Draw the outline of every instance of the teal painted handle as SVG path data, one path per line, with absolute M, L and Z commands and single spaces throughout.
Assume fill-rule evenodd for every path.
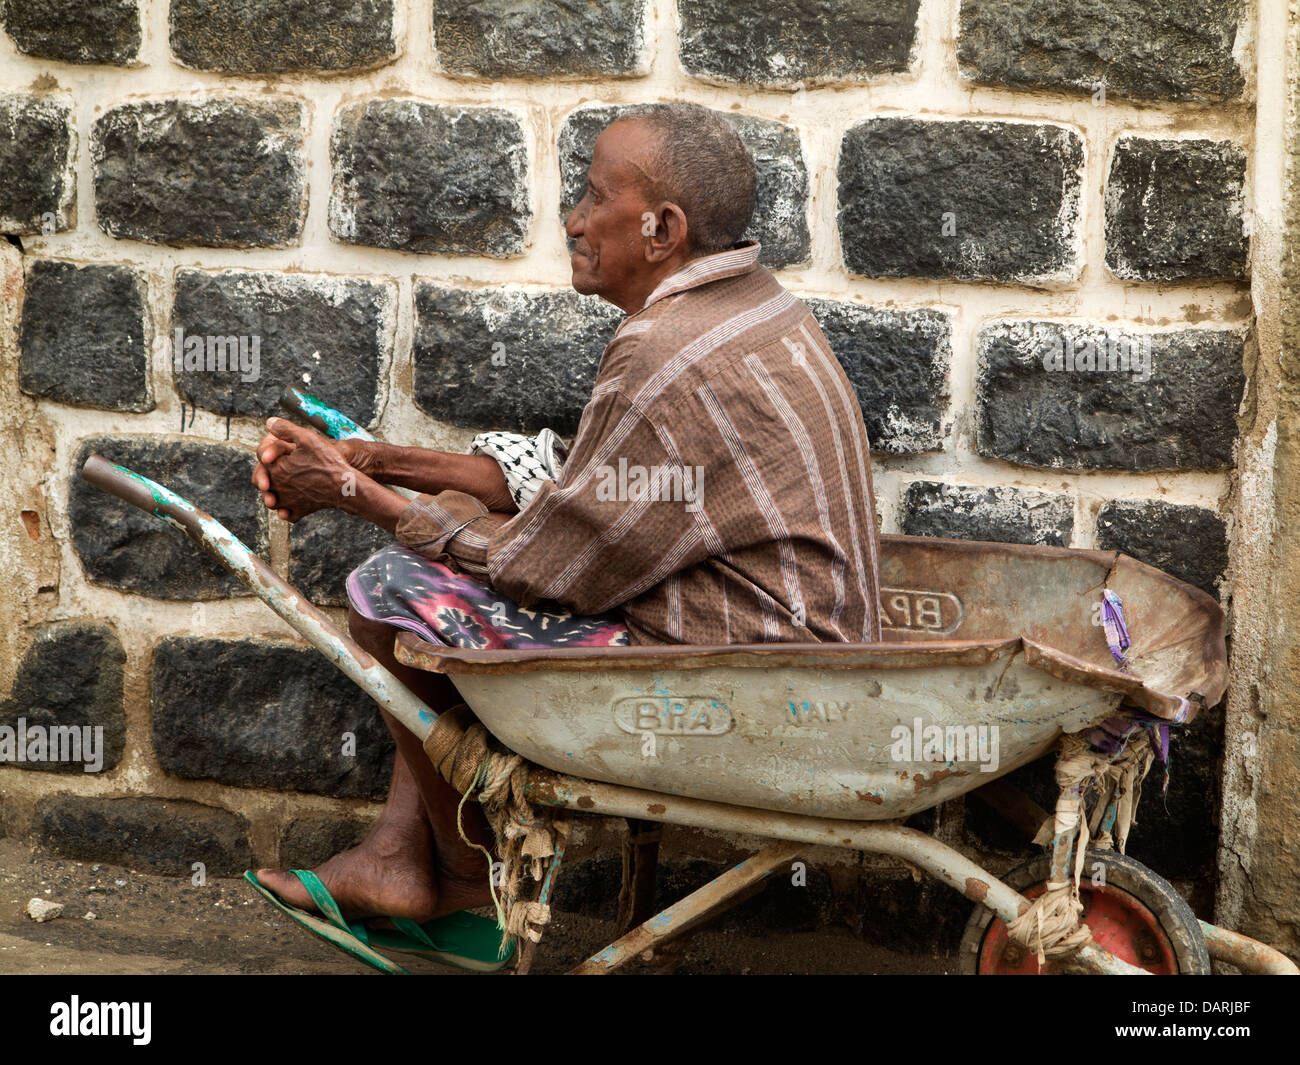
M 282 408 L 298 414 L 319 431 L 335 440 L 352 439 L 372 441 L 376 438 L 345 415 L 330 407 L 314 396 L 294 388 L 288 388 L 281 396 L 279 402 Z

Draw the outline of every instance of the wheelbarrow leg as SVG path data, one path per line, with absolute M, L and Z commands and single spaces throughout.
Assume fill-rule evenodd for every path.
M 624 935 L 570 972 L 574 975 L 598 975 L 613 972 L 647 949 L 661 947 L 691 931 L 732 902 L 735 896 L 761 881 L 778 867 L 792 861 L 807 848 L 806 844 L 779 842 L 764 849 Z
M 742 888 L 710 911 L 707 916 L 682 935 L 665 943 L 659 943 L 640 955 L 641 960 L 650 964 L 657 975 L 668 975 L 674 973 L 684 959 L 696 936 L 731 910 L 763 892 L 767 885 L 766 879 L 761 879 Z
M 647 920 L 654 912 L 654 899 L 657 875 L 658 852 L 664 828 L 660 823 L 627 818 L 627 827 L 622 846 L 622 877 L 616 926 L 618 936 L 624 935 L 631 929 Z

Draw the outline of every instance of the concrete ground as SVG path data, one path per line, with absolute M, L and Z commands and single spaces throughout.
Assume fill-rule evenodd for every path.
M 0 838 L 0 974 L 355 974 L 371 971 L 307 933 L 260 898 L 240 879 L 212 878 L 201 888 L 184 879 L 157 876 L 112 866 L 39 856 L 21 841 Z M 844 929 L 828 928 L 812 932 L 782 933 L 763 936 L 703 931 L 692 940 L 676 970 L 679 974 L 939 974 L 955 971 L 952 957 L 899 953 L 870 945 Z M 614 936 L 613 923 L 564 912 L 556 914 L 539 951 L 534 973 L 562 973 L 608 943 Z M 38 924 L 25 914 L 33 896 L 64 904 L 60 917 Z M 447 974 L 460 972 L 413 956 L 396 955 L 396 959 L 416 973 Z M 638 963 L 627 971 L 650 971 Z

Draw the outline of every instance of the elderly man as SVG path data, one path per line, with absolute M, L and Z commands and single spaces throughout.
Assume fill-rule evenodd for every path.
M 425 581 L 429 566 L 491 583 L 484 597 L 505 612 L 519 607 L 570 612 L 588 644 L 594 631 L 636 644 L 878 640 L 877 547 L 867 435 L 853 390 L 808 309 L 757 263 L 759 247 L 739 242 L 754 210 L 755 178 L 752 158 L 728 122 L 701 107 L 674 103 L 635 108 L 604 129 L 595 146 L 585 194 L 568 219 L 573 287 L 600 296 L 627 313 L 603 357 L 570 454 L 555 479 L 539 475 L 525 486 L 507 461 L 380 444 L 338 444 L 279 419 L 271 419 L 253 479 L 268 506 L 290 522 L 323 506 L 358 514 L 394 534 L 399 542 L 362 566 L 349 582 L 351 632 L 357 641 L 437 710 L 460 702 L 446 677 L 410 670 L 393 659 L 395 626 L 427 633 L 428 611 L 401 590 L 402 581 Z M 399 753 L 385 811 L 363 844 L 324 863 L 316 873 L 344 914 L 425 920 L 489 902 L 484 859 L 457 836 L 457 794 L 435 774 L 416 739 L 389 719 Z M 258 878 L 287 902 L 310 910 L 313 900 L 295 876 L 263 870 Z M 477 818 L 465 824 L 470 839 L 491 847 L 487 825 Z M 429 493 L 407 502 L 385 484 Z

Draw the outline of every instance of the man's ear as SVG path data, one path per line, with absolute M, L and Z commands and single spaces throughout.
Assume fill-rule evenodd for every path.
M 646 261 L 652 263 L 663 262 L 688 249 L 688 227 L 685 214 L 677 204 L 669 202 L 661 202 L 655 211 L 646 211 L 643 216 L 642 235 L 644 239 Z

